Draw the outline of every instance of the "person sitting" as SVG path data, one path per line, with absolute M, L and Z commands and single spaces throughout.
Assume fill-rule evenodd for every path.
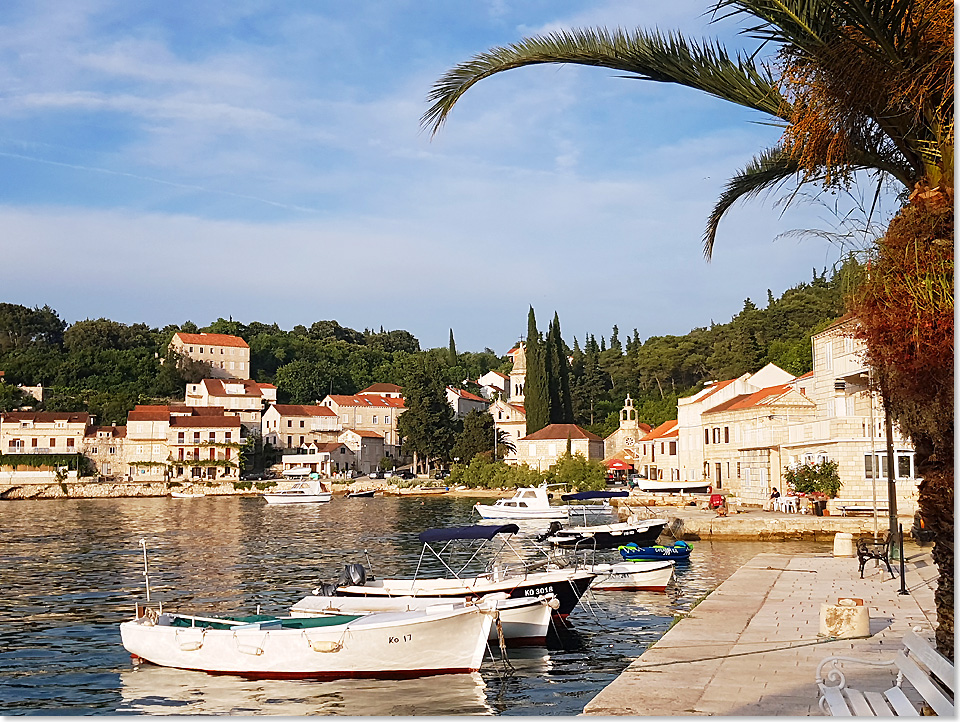
M 767 504 L 767 510 L 776 510 L 777 501 L 780 496 L 780 492 L 774 487 L 769 497 Z

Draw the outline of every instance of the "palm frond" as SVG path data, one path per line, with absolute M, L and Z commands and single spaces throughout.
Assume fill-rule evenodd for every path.
M 789 117 L 789 107 L 769 72 L 748 58 L 738 55 L 733 59 L 720 44 L 707 42 L 699 45 L 689 42 L 677 33 L 595 29 L 563 31 L 527 38 L 508 46 L 496 47 L 452 68 L 435 83 L 427 97 L 431 105 L 421 118 L 421 126 L 437 132 L 460 97 L 480 80 L 511 69 L 540 64 L 572 64 L 609 68 L 627 73 L 631 78 L 679 84 L 706 92 L 716 97 L 781 118 Z
M 800 170 L 799 163 L 786 155 L 780 146 L 765 150 L 757 156 L 742 170 L 729 180 L 710 214 L 703 239 L 704 255 L 707 260 L 711 259 L 718 227 L 723 216 L 737 201 L 754 196 L 761 192 L 769 190 L 792 177 L 799 177 Z

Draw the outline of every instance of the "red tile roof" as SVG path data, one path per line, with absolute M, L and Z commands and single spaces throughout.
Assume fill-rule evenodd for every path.
M 757 406 L 769 405 L 777 400 L 791 389 L 790 384 L 785 384 L 765 388 L 753 393 L 739 395 L 731 399 L 705 411 L 704 413 L 712 413 L 730 410 L 749 408 Z
M 469 400 L 482 402 L 486 404 L 486 400 L 469 392 L 465 390 L 452 387 L 448 386 L 447 389 L 451 391 L 460 397 Z
M 391 383 L 375 383 L 358 393 L 361 394 L 371 394 L 394 393 L 402 393 L 402 387 Z
M 261 383 L 246 379 L 205 379 L 200 382 L 206 389 L 208 396 L 242 397 L 244 396 L 263 397 L 262 389 L 276 387 L 269 384 Z M 230 393 L 225 389 L 225 384 L 233 385 L 239 384 L 245 388 L 243 394 Z
M 678 420 L 669 420 L 656 427 L 641 439 L 643 441 L 649 441 L 664 438 L 678 437 Z
M 328 407 L 315 405 L 298 405 L 274 404 L 271 408 L 275 408 L 281 416 L 308 416 L 319 417 L 324 416 L 331 417 L 335 417 L 336 413 Z
M 719 382 L 712 387 L 709 392 L 705 394 L 697 400 L 699 403 L 703 401 L 718 391 L 733 383 L 736 379 L 731 379 L 725 381 Z
M 532 434 L 526 436 L 521 440 L 566 440 L 567 438 L 574 439 L 587 439 L 597 441 L 603 441 L 600 437 L 583 429 L 575 424 L 552 424 Z
M 88 428 L 85 434 L 85 437 L 90 438 L 98 438 L 101 432 L 109 433 L 111 438 L 122 438 L 126 437 L 126 426 L 93 426 Z
M 345 429 L 344 432 L 348 431 L 362 437 L 383 439 L 384 437 L 382 435 L 372 431 L 355 429 Z
M 249 348 L 248 344 L 241 338 L 233 335 L 205 333 L 192 334 L 188 333 L 178 332 L 173 337 L 179 339 L 181 343 L 190 344 L 204 344 L 214 346 Z
M 391 398 L 372 394 L 363 396 L 357 395 L 352 396 L 344 395 L 328 395 L 325 400 L 330 400 L 342 407 L 374 407 L 405 408 L 403 398 Z

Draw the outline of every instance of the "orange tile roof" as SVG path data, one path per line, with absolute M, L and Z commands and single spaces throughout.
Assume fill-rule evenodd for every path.
M 139 405 L 128 413 L 128 423 L 132 421 L 169 421 L 170 417 L 170 409 L 166 406 L 143 406 Z
M 262 389 L 267 388 L 277 388 L 269 384 L 263 384 L 247 379 L 205 379 L 200 382 L 205 387 L 209 396 L 217 396 L 236 397 L 251 396 L 262 397 Z M 244 388 L 244 393 L 240 394 L 232 393 L 227 392 L 224 384 L 241 384 Z
M 447 389 L 451 391 L 460 397 L 469 400 L 477 401 L 486 403 L 486 400 L 469 392 L 465 390 L 452 387 L 448 386 Z
M 542 429 L 529 435 L 525 436 L 522 440 L 566 440 L 567 438 L 574 439 L 586 439 L 598 441 L 603 441 L 600 437 L 583 429 L 575 424 L 550 424 Z
M 241 338 L 233 335 L 205 333 L 203 332 L 196 334 L 178 332 L 173 337 L 179 339 L 181 343 L 194 344 L 205 344 L 215 346 L 249 348 L 248 344 Z
M 391 398 L 372 394 L 364 396 L 356 395 L 352 396 L 344 395 L 328 395 L 326 398 L 343 407 L 374 407 L 405 408 L 403 398 Z
M 122 438 L 126 437 L 126 426 L 92 426 L 87 429 L 84 437 L 93 438 L 97 438 L 100 432 L 108 432 L 111 438 Z
M 790 384 L 785 384 L 764 388 L 750 394 L 742 394 L 705 411 L 703 413 L 713 413 L 730 410 L 749 408 L 757 406 L 769 405 L 791 389 Z
M 322 416 L 335 417 L 336 413 L 331 409 L 325 406 L 309 405 L 297 405 L 275 404 L 271 407 L 276 409 L 281 416 L 313 416 L 318 417 Z
M 318 452 L 323 452 L 330 453 L 346 445 L 341 442 L 326 442 L 320 443 L 313 444 Z
M 348 431 L 354 433 L 359 436 L 369 438 L 376 438 L 383 439 L 382 435 L 372 431 L 355 429 L 345 429 L 344 432 Z
M 678 420 L 669 420 L 656 427 L 641 439 L 643 441 L 649 441 L 664 438 L 678 437 Z
M 725 381 L 719 382 L 712 387 L 709 392 L 705 394 L 696 401 L 700 402 L 703 401 L 718 391 L 733 383 L 736 379 L 731 379 Z

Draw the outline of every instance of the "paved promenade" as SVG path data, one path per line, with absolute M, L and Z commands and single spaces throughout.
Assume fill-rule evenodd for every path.
M 825 656 L 841 654 L 870 659 L 890 658 L 901 646 L 900 641 L 906 632 L 919 627 L 921 635 L 932 640 L 935 620 L 933 593 L 938 573 L 928 550 L 911 545 L 906 552 L 906 586 L 910 595 L 899 596 L 900 578 L 891 579 L 885 568 L 868 561 L 864 581 L 859 578 L 857 558 L 837 558 L 823 554 L 760 554 L 731 576 L 600 693 L 583 709 L 586 715 L 770 715 L 803 716 L 820 714 L 815 679 L 817 665 Z M 829 641 L 818 638 L 821 602 L 835 604 L 839 597 L 858 597 L 871 609 L 870 638 Z M 868 668 L 861 674 L 847 674 L 858 688 L 882 690 L 892 686 L 893 676 L 885 669 Z

